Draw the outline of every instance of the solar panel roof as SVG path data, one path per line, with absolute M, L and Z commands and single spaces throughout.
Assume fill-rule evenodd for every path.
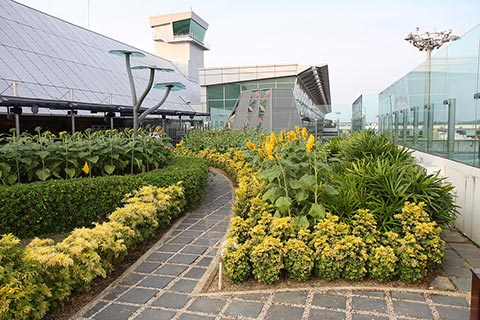
M 153 65 L 174 70 L 174 72 L 156 72 L 155 82 L 179 82 L 185 85 L 186 90 L 171 92 L 166 102 L 162 105 L 161 110 L 193 112 L 187 101 L 194 105 L 200 104 L 200 88 L 198 84 L 187 79 L 172 62 L 144 51 L 41 12 L 11 0 L 0 0 L 0 97 L 4 106 L 14 101 L 14 86 L 19 101 L 35 101 L 42 102 L 41 106 L 48 106 L 47 100 L 52 107 L 58 102 L 71 102 L 88 109 L 88 106 L 131 106 L 132 102 L 124 58 L 109 53 L 110 50 L 115 49 L 144 52 L 145 58 L 131 58 L 131 67 L 141 65 Z M 137 95 L 142 93 L 148 82 L 149 70 L 133 70 Z M 164 96 L 164 90 L 152 89 L 141 107 L 152 107 Z

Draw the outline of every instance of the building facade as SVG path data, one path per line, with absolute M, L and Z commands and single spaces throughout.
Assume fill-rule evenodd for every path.
M 268 130 L 291 129 L 294 125 L 310 127 L 312 131 L 320 132 L 323 127 L 324 116 L 331 111 L 330 91 L 327 65 L 315 66 L 304 66 L 296 64 L 286 64 L 282 65 L 267 65 L 200 69 L 200 80 L 202 109 L 210 114 L 212 126 L 218 128 L 228 126 L 236 128 L 249 128 L 258 127 Z M 247 106 L 254 97 L 260 96 L 260 100 L 268 93 L 268 99 L 264 100 L 269 104 L 270 108 L 265 109 L 266 105 Z

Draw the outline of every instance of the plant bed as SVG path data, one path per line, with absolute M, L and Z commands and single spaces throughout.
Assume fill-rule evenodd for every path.
M 131 266 L 137 261 L 166 234 L 171 230 L 171 225 L 170 227 L 158 230 L 150 240 L 137 246 L 129 252 L 122 261 L 116 264 L 114 270 L 105 278 L 97 278 L 92 282 L 90 291 L 86 292 L 74 291 L 69 300 L 62 306 L 52 309 L 44 316 L 43 320 L 68 320 L 78 312 L 86 305 L 118 278 Z M 174 225 L 175 221 L 171 224 Z
M 219 280 L 218 265 L 216 265 L 214 271 L 212 271 L 210 279 L 202 289 L 201 293 L 223 293 L 246 292 L 250 292 L 266 290 L 270 290 L 299 288 L 352 288 L 356 287 L 369 288 L 376 288 L 387 287 L 396 288 L 419 289 L 425 290 L 431 288 L 430 284 L 438 275 L 445 275 L 443 271 L 439 270 L 430 273 L 425 277 L 423 281 L 416 283 L 409 283 L 398 280 L 395 281 L 381 282 L 369 279 L 356 282 L 349 281 L 342 279 L 332 281 L 328 281 L 314 277 L 305 282 L 301 282 L 288 278 L 287 274 L 282 274 L 277 282 L 268 285 L 257 281 L 254 279 L 250 279 L 239 284 L 235 284 L 222 275 L 221 290 L 219 287 Z

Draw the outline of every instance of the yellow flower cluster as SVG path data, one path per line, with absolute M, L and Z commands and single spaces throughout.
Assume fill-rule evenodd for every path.
M 278 152 L 281 147 L 285 147 L 289 144 L 295 143 L 299 143 L 301 141 L 305 142 L 305 148 L 306 152 L 310 153 L 312 151 L 315 144 L 315 138 L 311 133 L 309 136 L 308 130 L 305 128 L 300 129 L 297 125 L 294 130 L 288 131 L 284 130 L 280 131 L 278 135 L 272 132 L 265 137 L 262 133 L 261 137 L 261 146 L 257 146 L 250 140 L 246 142 L 247 148 L 252 151 L 256 151 L 261 158 L 263 159 L 267 158 L 271 160 L 282 157 L 280 153 Z

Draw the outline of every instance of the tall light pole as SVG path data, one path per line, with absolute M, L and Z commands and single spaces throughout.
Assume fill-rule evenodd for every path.
M 153 84 L 156 70 L 164 72 L 173 72 L 173 69 L 166 68 L 162 68 L 155 66 L 139 66 L 131 67 L 131 62 L 130 64 L 131 57 L 145 57 L 145 55 L 141 52 L 125 50 L 110 50 L 109 53 L 116 55 L 120 55 L 125 57 L 125 64 L 131 91 L 133 112 L 133 121 L 134 137 L 138 137 L 138 130 L 139 126 L 146 116 L 159 108 L 165 101 L 171 91 L 184 90 L 185 86 L 179 82 Z M 166 91 L 162 99 L 154 106 L 145 111 L 139 117 L 139 112 L 141 105 L 152 88 L 152 85 L 154 88 L 165 89 Z M 141 96 L 137 98 L 136 90 L 134 80 L 132 73 L 132 70 L 147 69 L 150 73 L 148 83 Z
M 427 131 L 427 148 L 432 147 L 433 141 L 433 106 L 430 102 L 430 92 L 431 70 L 431 52 L 435 49 L 440 48 L 444 43 L 454 41 L 460 37 L 452 34 L 452 30 L 437 32 L 429 32 L 419 33 L 419 28 L 417 27 L 414 35 L 411 31 L 404 39 L 422 51 L 426 51 L 425 85 L 424 106 L 425 111 L 424 128 L 424 132 Z
M 340 118 L 341 112 L 335 112 L 335 113 L 337 116 L 337 135 L 340 136 Z

